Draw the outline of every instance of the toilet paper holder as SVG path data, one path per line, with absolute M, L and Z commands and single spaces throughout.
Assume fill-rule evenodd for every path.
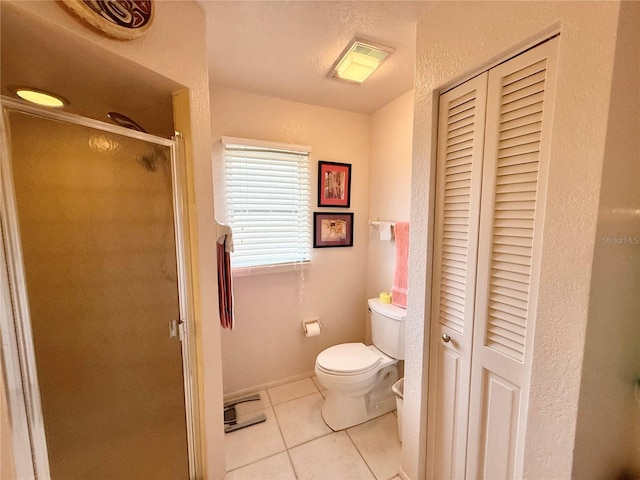
M 318 336 L 322 330 L 322 326 L 318 318 L 314 318 L 307 320 L 303 320 L 302 323 L 303 330 L 306 337 Z

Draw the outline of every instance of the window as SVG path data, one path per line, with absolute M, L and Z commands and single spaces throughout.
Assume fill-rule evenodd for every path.
M 310 261 L 310 200 L 309 147 L 227 137 L 223 137 L 224 153 L 224 199 L 227 224 L 233 229 L 234 251 L 231 256 L 232 268 L 237 269 L 296 264 Z

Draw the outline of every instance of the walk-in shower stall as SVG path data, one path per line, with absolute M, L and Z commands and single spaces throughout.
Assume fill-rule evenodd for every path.
M 176 142 L 62 113 L 51 113 L 3 99 L 2 203 L 3 295 L 2 341 L 15 448 L 33 450 L 33 470 L 41 479 L 49 471 L 52 479 L 188 479 L 193 468 L 193 424 L 188 334 L 183 324 L 188 316 L 180 185 Z M 29 465 L 18 465 L 17 473 L 29 471 Z

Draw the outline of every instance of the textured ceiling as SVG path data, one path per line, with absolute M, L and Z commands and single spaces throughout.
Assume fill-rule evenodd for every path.
M 349 1 L 214 1 L 200 0 L 207 17 L 207 38 L 211 84 L 294 101 L 365 113 L 371 113 L 413 87 L 416 19 L 432 6 L 430 2 L 381 1 L 373 2 Z M 105 121 L 107 111 L 118 111 L 133 118 L 151 133 L 166 136 L 172 134 L 171 93 L 181 86 L 87 43 L 78 44 L 74 35 L 56 28 L 10 4 L 2 2 L 0 53 L 0 94 L 12 96 L 9 85 L 28 85 L 56 92 L 71 100 L 71 105 L 64 110 Z M 355 36 L 393 47 L 395 51 L 363 85 L 356 85 L 328 78 L 329 70 L 339 55 Z M 86 59 L 100 59 L 94 63 Z
M 365 113 L 371 113 L 413 87 L 415 58 L 415 22 L 430 6 L 432 2 L 373 1 L 199 1 L 207 16 L 207 36 L 210 82 L 212 87 L 225 87 L 300 102 Z M 359 86 L 327 77 L 329 70 L 337 58 L 354 37 L 366 39 L 392 47 L 396 50 L 367 81 Z

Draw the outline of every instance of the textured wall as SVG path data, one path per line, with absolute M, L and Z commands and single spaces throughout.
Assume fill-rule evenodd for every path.
M 640 477 L 640 406 L 635 400 L 633 386 L 640 372 L 640 117 L 638 110 L 640 106 L 640 2 L 623 2 L 621 9 L 604 164 L 591 286 L 591 292 L 578 416 L 573 473 L 574 478 L 612 478 L 624 474 Z
M 595 243 L 600 185 L 607 130 L 607 122 L 619 4 L 610 2 L 440 2 L 418 22 L 416 89 L 412 183 L 409 316 L 407 330 L 408 357 L 405 378 L 405 415 L 421 421 L 404 425 L 403 470 L 410 478 L 421 479 L 424 475 L 428 343 L 424 340 L 428 335 L 429 288 L 428 274 L 430 267 L 428 240 L 431 226 L 432 192 L 437 93 L 443 86 L 468 77 L 542 39 L 557 30 L 561 31 L 557 88 L 553 128 L 540 283 L 524 466 L 525 476 L 529 478 L 570 478 L 590 288 L 590 275 Z
M 212 94 L 212 134 L 214 150 L 214 165 L 220 165 L 222 157 L 221 136 L 233 136 L 260 140 L 309 145 L 313 150 L 310 155 L 311 175 L 311 211 L 354 211 L 354 247 L 313 249 L 311 266 L 303 271 L 282 272 L 234 278 L 235 329 L 222 331 L 224 392 L 228 394 L 259 386 L 264 386 L 307 374 L 312 374 L 317 354 L 329 346 L 345 342 L 364 341 L 367 308 L 365 292 L 368 239 L 369 165 L 369 115 L 355 113 L 303 104 L 226 89 L 213 89 Z M 348 210 L 317 208 L 317 160 L 326 160 L 352 164 L 351 206 Z M 322 335 L 312 338 L 304 337 L 301 321 L 319 316 L 322 326 Z M 218 183 L 222 177 L 215 168 L 215 179 Z
M 408 221 L 410 208 L 410 189 L 413 122 L 413 90 L 400 96 L 371 115 L 370 197 L 369 206 L 369 219 L 375 219 L 397 221 Z M 375 297 L 382 291 L 391 291 L 395 267 L 395 242 L 380 240 L 380 229 L 369 228 L 369 246 L 367 266 L 367 297 Z

